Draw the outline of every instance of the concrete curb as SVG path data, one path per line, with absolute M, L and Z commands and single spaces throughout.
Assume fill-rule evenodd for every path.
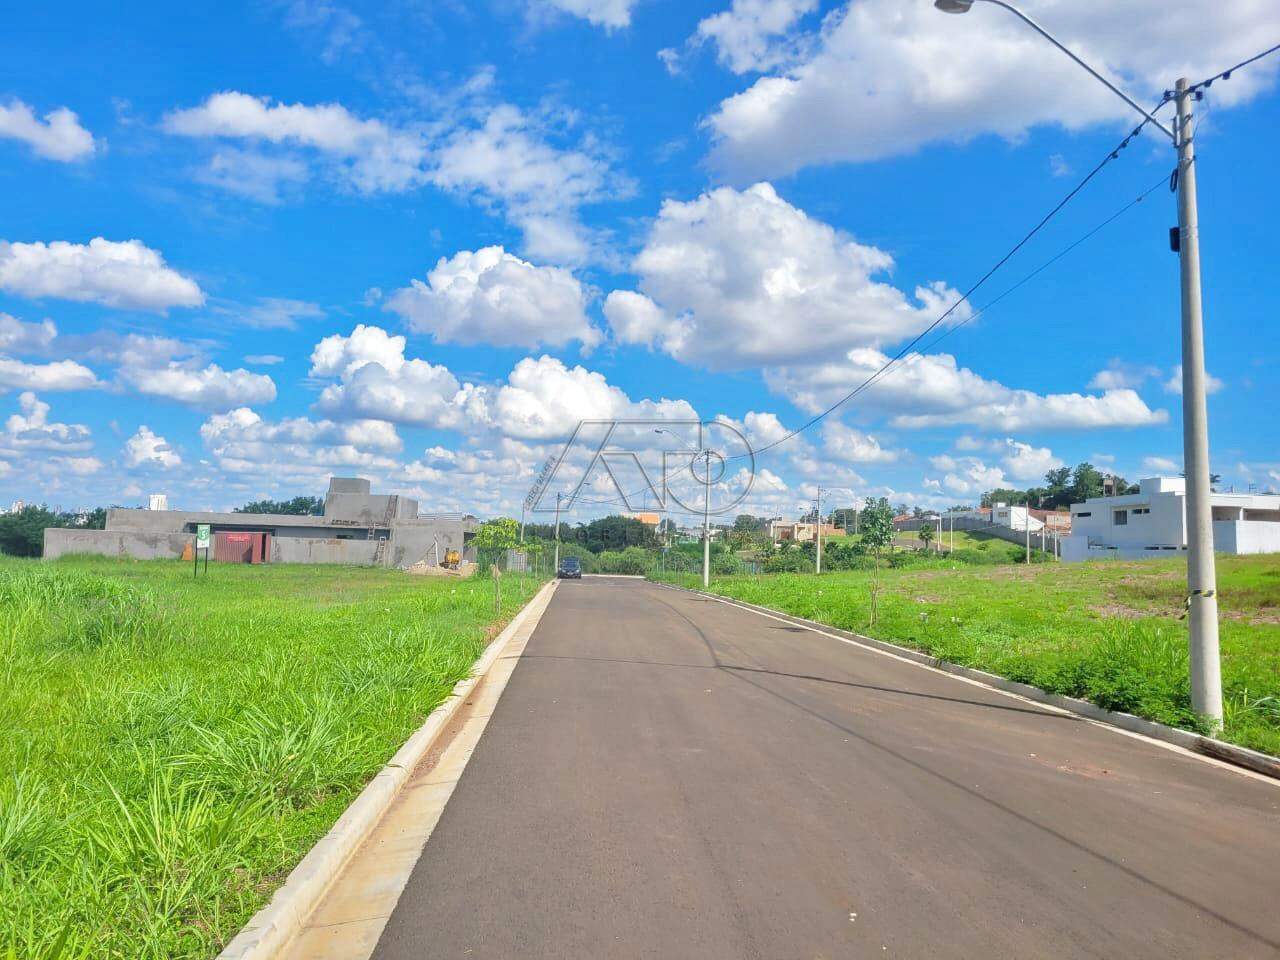
M 300 931 L 347 862 L 373 830 L 449 722 L 545 594 L 548 601 L 558 582 L 552 579 L 539 590 L 481 654 L 470 676 L 458 682 L 448 698 L 438 705 L 381 770 L 371 780 L 333 826 L 301 860 L 269 902 L 244 926 L 218 956 L 218 960 L 268 960 L 278 955 Z
M 770 608 L 700 590 L 694 590 L 669 584 L 663 585 L 801 625 L 935 669 L 1105 724 L 1157 740 L 1276 779 L 1280 781 L 1280 758 L 1125 713 L 1110 711 L 1083 700 L 1050 693 L 1039 688 L 930 656 L 917 650 L 865 636 Z

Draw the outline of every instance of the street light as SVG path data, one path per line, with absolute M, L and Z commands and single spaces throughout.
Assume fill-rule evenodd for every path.
M 1172 130 L 1017 8 L 1003 0 L 981 0 L 1002 7 L 1017 16 L 1102 83 L 1169 138 L 1177 152 L 1178 221 L 1178 251 L 1180 255 L 1184 452 L 1186 482 L 1187 580 L 1192 708 L 1219 729 L 1222 721 L 1222 700 L 1207 424 L 1196 182 L 1191 104 L 1193 94 L 1185 77 L 1176 82 L 1174 97 L 1178 113 Z M 961 14 L 968 12 L 977 0 L 935 0 L 935 7 L 946 13 Z
M 712 452 L 709 448 L 699 450 L 677 435 L 664 428 L 655 428 L 654 432 L 658 434 L 665 434 L 680 442 L 695 455 L 691 462 L 691 474 L 693 464 L 700 455 L 705 461 L 704 492 L 703 563 L 702 577 L 704 589 L 709 588 L 709 548 L 710 544 L 709 515 L 710 491 L 711 487 L 710 460 Z

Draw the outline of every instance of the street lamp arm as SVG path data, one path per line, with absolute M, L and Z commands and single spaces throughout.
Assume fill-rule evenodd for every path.
M 1003 0 L 984 0 L 1008 10 L 1036 31 L 1123 100 L 1176 144 L 1177 136 L 1171 129 L 1058 40 L 1037 22 L 1015 6 Z

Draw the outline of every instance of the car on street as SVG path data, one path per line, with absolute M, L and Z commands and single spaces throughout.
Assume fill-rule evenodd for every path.
M 559 578 L 568 579 L 581 579 L 582 575 L 581 563 L 579 559 L 575 557 L 569 557 L 562 559 L 559 565 L 557 574 Z

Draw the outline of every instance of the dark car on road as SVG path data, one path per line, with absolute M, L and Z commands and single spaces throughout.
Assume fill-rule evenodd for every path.
M 575 557 L 568 557 L 561 560 L 557 574 L 559 578 L 566 578 L 581 579 L 582 573 L 581 564 L 579 559 Z

